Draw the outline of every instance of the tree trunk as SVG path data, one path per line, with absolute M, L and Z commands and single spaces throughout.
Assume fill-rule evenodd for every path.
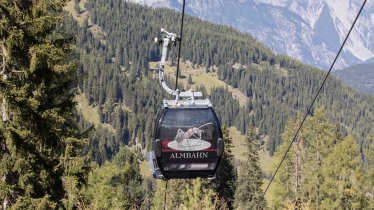
M 2 205 L 2 210 L 6 210 L 9 203 L 7 198 L 5 198 Z
M 6 81 L 8 77 L 5 70 L 6 54 L 6 50 L 4 44 L 4 42 L 1 42 L 0 45 L 0 57 L 1 55 L 0 64 L 0 74 L 2 78 L 2 80 Z M 2 120 L 3 122 L 7 122 L 9 119 L 9 118 L 6 105 L 7 105 L 7 102 L 5 97 L 3 94 L 2 98 L 3 96 L 2 105 L 1 103 Z
M 3 81 L 7 80 L 8 77 L 5 71 L 6 54 L 6 50 L 4 44 L 3 40 L 1 43 L 0 41 L 0 75 Z M 2 95 L 2 100 L 0 112 L 2 113 L 2 119 L 3 123 L 7 122 L 9 119 L 9 118 L 6 105 L 7 103 L 5 96 L 6 95 Z M 9 204 L 9 201 L 7 197 L 6 196 L 2 202 L 2 210 L 6 210 Z M 1 178 L 3 182 L 6 182 L 6 175 L 5 175 Z M 6 149 L 5 141 L 4 144 L 1 149 L 5 151 Z

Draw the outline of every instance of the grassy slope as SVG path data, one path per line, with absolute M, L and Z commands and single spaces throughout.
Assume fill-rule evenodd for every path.
M 186 87 L 188 83 L 188 76 L 191 75 L 193 84 L 192 83 L 191 88 L 195 91 L 197 86 L 204 85 L 206 88 L 209 94 L 211 89 L 214 87 L 223 87 L 227 86 L 229 91 L 233 94 L 234 99 L 238 100 L 241 106 L 245 106 L 248 100 L 248 98 L 239 90 L 233 87 L 218 79 L 217 73 L 206 73 L 205 68 L 198 66 L 194 66 L 188 62 L 181 62 L 180 65 L 182 75 L 186 77 L 180 78 L 179 81 Z M 165 65 L 165 75 L 175 78 L 176 67 L 172 67 L 169 65 Z M 150 62 L 149 64 L 151 69 L 155 69 L 159 62 Z M 173 84 L 170 84 L 171 88 Z
M 80 111 L 85 119 L 89 122 L 93 124 L 96 128 L 99 126 L 105 127 L 114 132 L 114 128 L 109 124 L 104 123 L 100 123 L 98 111 L 98 107 L 93 107 L 88 105 L 88 101 L 85 97 L 84 94 L 80 94 L 75 97 L 75 101 L 77 102 L 77 107 L 78 111 Z M 149 178 L 152 176 L 151 172 L 149 170 L 147 161 L 143 161 L 140 165 L 140 170 L 142 175 Z
M 95 127 L 96 128 L 99 126 L 106 128 L 113 132 L 115 130 L 112 125 L 105 123 L 101 123 L 100 120 L 99 114 L 98 107 L 89 106 L 88 103 L 88 101 L 84 95 L 85 94 L 80 94 L 75 97 L 75 101 L 77 102 L 77 110 L 81 112 L 83 117 L 90 123 L 92 123 Z
M 74 19 L 75 20 L 80 24 L 78 25 L 82 26 L 83 23 L 86 18 L 87 18 L 88 12 L 80 13 L 82 14 L 77 14 L 75 10 L 75 4 L 74 0 L 72 0 L 67 2 L 64 8 L 64 10 L 70 13 Z M 87 0 L 82 0 L 80 3 L 80 8 L 84 8 L 84 4 L 86 1 Z
M 82 26 L 85 20 L 88 19 L 88 25 L 90 26 L 88 30 L 90 30 L 94 36 L 100 40 L 102 44 L 105 44 L 106 42 L 105 38 L 105 34 L 102 30 L 98 25 L 92 23 L 91 19 L 89 17 L 89 12 L 87 11 L 86 10 L 84 6 L 87 1 L 88 0 L 81 0 L 79 4 L 80 9 L 80 13 L 78 14 L 75 9 L 75 4 L 74 0 L 71 0 L 67 2 L 64 8 L 64 10 L 71 14 L 74 20 L 78 22 L 80 26 Z
M 245 158 L 244 154 L 246 150 L 244 142 L 245 142 L 245 136 L 240 133 L 235 127 L 231 127 L 230 130 L 230 134 L 233 140 L 233 144 L 232 153 L 233 154 L 235 159 L 243 161 Z M 260 151 L 259 152 L 260 162 L 260 166 L 262 170 L 263 170 L 265 174 L 272 174 L 273 172 L 273 164 L 274 158 L 270 156 L 268 152 L 262 150 Z M 270 187 L 270 188 L 265 196 L 269 207 L 272 205 L 272 201 L 274 196 L 273 187 Z M 264 184 L 263 184 L 262 188 L 265 189 L 270 180 L 267 179 L 263 179 Z

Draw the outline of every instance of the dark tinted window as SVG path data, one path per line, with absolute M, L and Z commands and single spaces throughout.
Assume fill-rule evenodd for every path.
M 206 108 L 204 109 L 170 109 L 166 111 L 162 120 L 158 134 L 157 139 L 163 140 L 167 139 L 170 140 L 174 140 L 177 136 L 179 130 L 184 132 L 186 137 L 188 136 L 192 138 L 197 137 L 197 134 L 199 134 L 199 130 L 201 131 L 202 139 L 211 140 L 218 139 L 218 126 L 219 126 L 211 109 Z M 193 131 L 188 132 L 190 128 Z M 196 127 L 198 129 L 192 129 Z
M 219 125 L 211 108 L 204 108 L 202 109 L 168 109 L 165 112 L 158 130 L 158 134 L 156 138 L 161 140 L 162 144 L 162 152 L 163 154 L 161 160 L 164 170 L 212 170 L 215 168 L 217 160 L 216 152 L 217 146 L 217 141 L 219 137 Z

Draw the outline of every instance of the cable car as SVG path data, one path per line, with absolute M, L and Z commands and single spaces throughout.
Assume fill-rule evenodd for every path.
M 164 107 L 161 115 L 158 121 L 158 125 L 155 132 L 155 139 L 153 143 L 154 155 L 159 169 L 161 173 L 166 179 L 175 178 L 194 178 L 198 177 L 209 178 L 213 178 L 218 167 L 223 151 L 223 144 L 221 128 L 217 117 L 211 106 L 206 105 L 207 101 L 202 104 L 197 104 L 193 105 Z
M 199 177 L 206 178 L 214 178 L 217 170 L 224 150 L 224 146 L 221 128 L 218 118 L 213 109 L 212 104 L 209 99 L 203 99 L 203 94 L 199 92 L 188 91 L 182 92 L 170 89 L 164 81 L 163 71 L 168 49 L 178 40 L 175 34 L 166 31 L 161 28 L 164 38 L 160 41 L 154 40 L 163 45 L 163 49 L 162 56 L 159 67 L 159 79 L 162 86 L 169 94 L 175 96 L 175 100 L 163 100 L 163 110 L 157 121 L 157 125 L 154 132 L 153 149 L 149 154 L 149 166 L 154 178 L 166 179 L 187 178 L 195 178 Z

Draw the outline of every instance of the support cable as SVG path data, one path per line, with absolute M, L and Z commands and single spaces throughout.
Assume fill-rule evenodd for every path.
M 303 119 L 291 142 L 288 147 L 278 166 L 266 188 L 262 196 L 263 197 L 264 197 L 269 188 L 273 181 L 280 168 L 280 167 L 285 159 L 292 145 L 299 133 L 304 123 L 314 104 L 318 96 L 322 90 L 324 86 L 326 81 L 330 74 L 342 50 L 344 46 L 350 35 L 350 34 L 354 27 L 367 1 L 368 0 L 364 0 L 364 1 L 354 21 L 339 50 L 333 62 L 330 67 L 328 72 L 325 77 L 319 89 L 307 111 L 304 115 Z
M 183 0 L 183 6 L 182 13 L 181 26 L 180 31 L 179 44 L 178 55 L 177 68 L 176 77 L 175 90 L 179 89 L 178 88 L 178 81 L 180 69 L 180 65 L 181 49 L 182 44 L 183 30 L 184 22 L 185 6 L 185 0 Z

